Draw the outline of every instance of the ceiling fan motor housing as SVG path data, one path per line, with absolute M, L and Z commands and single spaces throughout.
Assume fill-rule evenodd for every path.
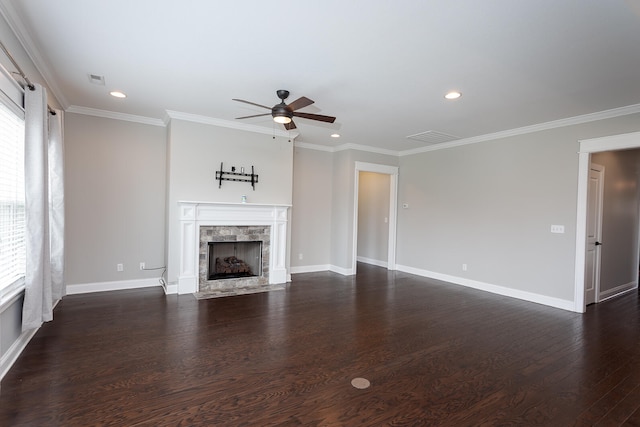
M 277 93 L 276 91 L 278 98 L 279 98 L 284 102 L 285 99 L 287 99 L 290 93 L 286 90 L 277 90 Z

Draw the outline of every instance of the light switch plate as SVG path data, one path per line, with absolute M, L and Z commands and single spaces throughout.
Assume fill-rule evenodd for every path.
M 551 233 L 563 234 L 565 232 L 564 227 L 564 225 L 551 225 Z

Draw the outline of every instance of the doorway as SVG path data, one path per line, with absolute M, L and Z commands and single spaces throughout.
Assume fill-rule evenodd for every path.
M 390 175 L 371 172 L 361 171 L 359 175 L 357 234 L 357 261 L 386 268 L 388 264 L 388 243 L 389 201 Z
M 585 278 L 587 251 L 587 223 L 588 201 L 589 174 L 591 163 L 591 154 L 600 152 L 640 148 L 640 132 L 625 134 L 579 141 L 580 145 L 579 153 L 577 205 L 576 236 L 576 241 L 574 299 L 574 312 L 585 312 L 587 303 L 585 288 Z M 638 259 L 638 253 L 635 258 Z
M 360 172 L 369 172 L 386 175 L 388 176 L 388 205 L 387 228 L 388 234 L 387 243 L 386 266 L 387 270 L 395 270 L 396 238 L 397 195 L 398 175 L 398 167 L 362 162 L 355 162 L 354 197 L 354 214 L 352 226 L 353 233 L 352 244 L 353 251 L 352 256 L 352 273 L 356 272 L 358 253 L 358 226 L 359 206 Z

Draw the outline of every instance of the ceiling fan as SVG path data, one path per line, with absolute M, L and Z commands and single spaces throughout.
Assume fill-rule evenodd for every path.
M 275 122 L 283 124 L 286 130 L 296 129 L 296 126 L 292 119 L 294 116 L 297 117 L 331 123 L 335 121 L 336 117 L 301 112 L 297 111 L 314 103 L 314 101 L 304 97 L 299 98 L 287 105 L 284 101 L 289 95 L 289 91 L 285 90 L 277 90 L 276 95 L 280 98 L 281 102 L 273 107 L 269 107 L 240 99 L 232 99 L 236 101 L 272 110 L 268 113 L 239 117 L 235 119 L 244 119 L 263 116 L 271 114 Z

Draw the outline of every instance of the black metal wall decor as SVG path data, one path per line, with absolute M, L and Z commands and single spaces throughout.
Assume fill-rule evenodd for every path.
M 255 192 L 255 184 L 258 183 L 258 175 L 254 173 L 254 166 L 251 166 L 251 173 L 249 174 L 244 172 L 244 168 L 241 168 L 241 172 L 236 172 L 236 168 L 232 167 L 230 172 L 223 170 L 223 162 L 221 162 L 220 169 L 219 171 L 216 171 L 216 179 L 219 183 L 219 187 L 220 189 L 223 181 L 249 182 Z

